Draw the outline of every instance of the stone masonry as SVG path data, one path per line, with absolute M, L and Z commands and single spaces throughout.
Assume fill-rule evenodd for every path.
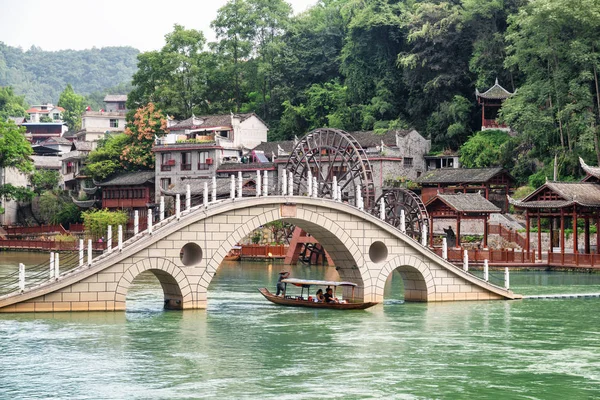
M 489 284 L 447 262 L 388 224 L 351 206 L 330 200 L 302 197 L 271 196 L 228 200 L 183 213 L 180 220 L 175 219 L 156 228 L 152 235 L 142 234 L 126 243 L 122 251 L 114 250 L 95 259 L 92 264 L 63 275 L 57 280 L 21 293 L 0 298 L 0 312 L 114 311 L 125 309 L 127 292 L 132 281 L 143 271 L 151 271 L 161 283 L 164 293 L 165 308 L 174 309 L 197 309 L 206 307 L 209 284 L 228 251 L 249 233 L 271 221 L 285 220 L 309 232 L 327 249 L 337 268 L 341 279 L 358 283 L 355 298 L 366 301 L 382 302 L 385 283 L 393 270 L 398 269 L 404 282 L 406 301 L 438 301 L 508 299 L 521 298 L 508 290 Z

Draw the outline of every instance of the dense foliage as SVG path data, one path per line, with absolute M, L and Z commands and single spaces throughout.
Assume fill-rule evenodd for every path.
M 56 103 L 67 84 L 71 84 L 77 93 L 84 95 L 116 86 L 124 82 L 129 82 L 136 69 L 136 57 L 140 51 L 130 47 L 109 47 L 75 51 L 76 50 L 44 51 L 36 46 L 24 51 L 20 48 L 12 47 L 0 42 L 0 86 L 12 86 L 15 92 L 25 96 L 25 100 L 30 104 Z
M 90 210 L 82 213 L 83 221 L 87 235 L 97 238 L 106 237 L 108 225 L 113 226 L 113 234 L 116 234 L 118 225 L 126 226 L 128 219 L 126 211 L 91 210 Z
M 67 224 L 77 222 L 79 222 L 81 218 L 81 211 L 79 207 L 72 202 L 67 192 L 63 192 L 56 190 L 47 190 L 40 195 L 34 202 L 36 203 L 36 216 L 39 222 L 49 224 Z
M 600 14 L 591 11 L 600 9 L 600 0 L 467 0 L 445 1 L 383 0 L 322 0 L 302 14 L 292 17 L 289 5 L 282 0 L 231 0 L 221 8 L 212 24 L 218 41 L 205 48 L 203 33 L 177 26 L 160 52 L 143 53 L 139 57 L 139 70 L 134 76 L 135 89 L 130 97 L 130 109 L 152 101 L 178 119 L 209 113 L 256 112 L 270 125 L 270 139 L 288 139 L 320 126 L 338 127 L 350 131 L 414 127 L 432 141 L 434 151 L 463 149 L 465 166 L 486 166 L 501 162 L 523 183 L 533 174 L 544 175 L 555 154 L 559 156 L 560 176 L 579 176 L 577 157 L 600 163 L 599 135 L 600 101 L 598 86 Z M 488 149 L 473 160 L 468 154 L 491 138 L 480 135 L 481 108 L 476 104 L 475 89 L 486 91 L 497 79 L 510 92 L 520 89 L 504 106 L 502 118 L 515 130 L 516 138 L 503 140 L 503 148 Z M 176 95 L 168 94 L 170 87 L 178 87 Z
M 6 170 L 6 168 L 13 168 L 22 173 L 26 174 L 33 171 L 33 163 L 29 157 L 33 152 L 30 144 L 26 139 L 24 135 L 25 131 L 25 127 L 18 127 L 11 121 L 5 122 L 0 118 L 0 177 Z M 15 186 L 2 180 L 0 183 L 0 199 L 6 200 L 29 201 L 33 196 L 33 191 L 27 188 Z M 0 214 L 5 212 L 4 208 L 0 206 Z
M 155 138 L 163 136 L 166 132 L 166 119 L 161 110 L 157 109 L 152 102 L 135 111 L 132 122 L 127 125 L 125 133 L 111 135 L 99 142 L 97 148 L 89 154 L 86 160 L 86 174 L 90 175 L 94 180 L 101 181 L 113 174 L 121 171 L 154 170 L 155 156 L 152 150 Z
M 535 184 L 550 176 L 556 154 L 560 179 L 581 176 L 578 156 L 593 164 L 600 163 L 600 93 L 598 75 L 600 64 L 600 0 L 321 0 L 305 12 L 294 16 L 285 0 L 231 0 L 221 8 L 211 25 L 217 40 L 208 44 L 203 33 L 176 24 L 160 50 L 138 54 L 138 69 L 133 76 L 127 107 L 133 111 L 150 103 L 179 120 L 195 115 L 254 111 L 270 126 L 270 140 L 289 139 L 322 125 L 351 130 L 374 130 L 379 133 L 388 129 L 413 127 L 432 140 L 432 151 L 461 150 L 465 166 L 489 166 L 501 162 L 521 183 Z M 103 72 L 116 71 L 105 59 L 118 59 L 119 72 L 130 65 L 125 59 L 136 51 L 127 48 L 93 49 L 86 53 L 95 72 L 84 76 L 94 78 L 75 82 L 70 78 L 77 73 L 83 53 L 71 52 L 46 53 L 34 48 L 26 52 L 0 45 L 0 85 L 11 82 L 17 94 L 33 93 L 59 81 L 56 94 L 70 82 L 79 94 L 95 90 L 96 101 L 102 90 L 128 80 L 121 77 L 108 83 Z M 476 104 L 475 89 L 486 91 L 496 80 L 515 95 L 505 103 L 500 116 L 513 130 L 513 136 L 494 149 L 497 137 L 479 133 L 482 109 Z M 49 74 L 35 72 L 35 79 L 8 79 L 24 74 L 31 78 L 33 61 L 47 58 Z M 65 62 L 59 79 L 49 79 L 58 69 L 52 60 L 60 55 L 76 57 L 75 63 Z M 127 161 L 145 165 L 151 162 L 134 153 Z

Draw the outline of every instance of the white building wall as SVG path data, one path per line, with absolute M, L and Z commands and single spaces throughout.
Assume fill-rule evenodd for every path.
M 11 184 L 14 186 L 26 187 L 30 186 L 28 176 L 14 168 L 5 168 L 0 170 L 0 182 L 3 184 Z M 0 215 L 0 219 L 3 225 L 11 225 L 17 223 L 17 216 L 18 202 L 11 200 L 2 200 L 2 206 L 5 210 L 4 214 Z
M 244 148 L 251 149 L 257 146 L 262 142 L 267 142 L 267 137 L 268 129 L 263 122 L 253 115 L 242 122 L 240 122 L 238 118 L 233 118 L 232 123 L 234 131 L 234 146 L 238 148 Z

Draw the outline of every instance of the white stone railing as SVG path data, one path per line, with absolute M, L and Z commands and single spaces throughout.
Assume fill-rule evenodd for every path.
M 223 203 L 235 201 L 244 201 L 241 171 L 237 177 L 237 186 L 235 175 L 231 175 L 230 194 L 229 199 L 217 200 L 217 190 L 216 177 L 212 177 L 211 200 L 209 202 L 209 187 L 205 181 L 203 190 L 202 203 L 193 207 L 191 205 L 191 194 L 190 185 L 186 186 L 185 203 L 185 210 L 180 209 L 180 195 L 176 194 L 175 209 L 175 214 L 165 219 L 165 205 L 164 196 L 160 197 L 159 220 L 155 224 L 152 218 L 152 210 L 148 209 L 147 229 L 140 232 L 138 211 L 134 215 L 134 236 L 124 241 L 122 225 L 118 225 L 118 232 L 117 249 L 113 248 L 112 237 L 112 225 L 107 228 L 107 248 L 99 257 L 93 258 L 91 238 L 87 243 L 87 264 L 84 260 L 84 240 L 79 240 L 79 263 L 78 267 L 59 274 L 58 259 L 58 253 L 52 258 L 50 267 L 51 271 L 49 280 L 33 287 L 49 283 L 92 266 L 96 262 L 103 260 L 115 253 L 117 254 L 135 243 L 142 237 L 154 235 L 172 223 L 197 211 L 204 211 Z M 401 210 L 400 221 L 400 228 L 394 226 L 385 221 L 385 204 L 382 198 L 379 207 L 379 219 L 385 224 L 402 234 L 406 240 L 411 240 L 425 249 L 429 250 L 429 255 L 460 269 L 447 261 L 447 243 L 444 237 L 441 257 L 427 247 L 428 228 L 424 223 L 420 243 L 406 234 L 406 223 L 404 210 Z M 293 176 L 284 170 L 281 178 L 280 195 L 290 197 L 308 197 L 317 198 L 318 190 L 318 181 L 308 170 L 307 185 L 307 196 L 294 194 L 294 185 Z M 269 196 L 268 176 L 265 170 L 263 177 L 257 170 L 256 183 L 256 194 L 252 198 Z M 341 189 L 334 176 L 331 197 L 321 199 L 342 203 Z M 373 216 L 365 210 L 360 185 L 357 190 L 356 205 L 346 204 L 361 212 Z M 484 277 L 471 276 L 489 283 L 488 260 L 484 260 Z M 19 273 L 19 287 L 22 293 L 25 289 L 25 273 Z M 465 250 L 462 270 L 468 273 L 468 255 Z M 505 273 L 505 290 L 509 289 L 509 275 L 507 267 Z

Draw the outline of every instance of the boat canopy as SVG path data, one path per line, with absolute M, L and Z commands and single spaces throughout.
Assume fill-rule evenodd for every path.
M 308 280 L 292 278 L 288 278 L 283 280 L 280 282 L 293 284 L 297 286 L 302 286 L 304 287 L 313 285 L 322 286 L 349 286 L 354 287 L 358 286 L 356 283 L 344 281 L 341 282 L 335 281 Z

